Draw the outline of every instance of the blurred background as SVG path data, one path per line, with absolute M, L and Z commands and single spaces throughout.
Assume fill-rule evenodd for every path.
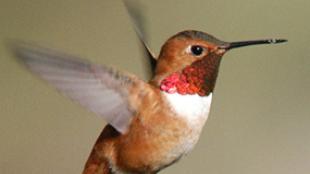
M 186 29 L 194 29 L 208 32 L 226 41 L 234 41 L 265 38 L 285 38 L 290 41 L 285 44 L 250 47 L 234 50 L 226 54 L 223 59 L 215 91 L 213 105 L 209 119 L 198 144 L 192 153 L 176 164 L 161 172 L 165 174 L 211 173 L 216 174 L 307 174 L 310 170 L 310 62 L 309 54 L 310 25 L 307 21 L 310 14 L 310 1 L 302 0 L 242 0 L 234 1 L 212 0 L 155 0 L 151 1 L 129 0 L 143 14 L 142 19 L 148 43 L 157 55 L 161 46 L 169 36 Z M 0 0 L 0 153 L 0 174 L 80 174 L 95 140 L 105 125 L 104 121 L 57 93 L 54 89 L 33 76 L 15 61 L 12 55 L 5 46 L 5 39 L 16 39 L 36 43 L 42 46 L 81 56 L 97 63 L 111 65 L 123 70 L 132 72 L 144 79 L 149 79 L 147 61 L 141 52 L 140 44 L 121 0 L 55 0 L 51 1 L 33 0 L 24 1 L 18 0 Z

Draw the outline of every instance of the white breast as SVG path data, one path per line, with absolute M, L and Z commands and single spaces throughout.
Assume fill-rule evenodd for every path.
M 171 94 L 166 93 L 163 95 L 165 95 L 169 103 L 175 112 L 180 116 L 186 119 L 191 126 L 195 126 L 196 123 L 197 125 L 197 121 L 205 121 L 208 117 L 211 105 L 212 97 L 212 93 L 211 93 L 207 96 L 199 96 L 198 94 L 192 95 L 181 95 L 177 93 Z
M 178 116 L 186 120 L 190 128 L 188 134 L 182 138 L 178 145 L 174 149 L 171 153 L 172 156 L 179 156 L 183 154 L 186 154 L 191 151 L 197 142 L 199 138 L 202 129 L 208 117 L 211 105 L 212 97 L 212 92 L 207 96 L 202 97 L 198 95 L 181 95 L 176 93 L 172 94 L 164 93 L 172 109 L 176 112 Z

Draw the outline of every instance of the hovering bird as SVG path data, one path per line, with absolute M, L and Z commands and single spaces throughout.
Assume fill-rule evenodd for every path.
M 26 65 L 30 70 L 52 85 L 62 93 L 98 115 L 108 122 L 95 144 L 84 169 L 83 174 L 106 174 L 119 173 L 154 174 L 172 164 L 191 151 L 197 142 L 203 127 L 208 117 L 211 105 L 212 97 L 222 57 L 226 52 L 232 49 L 252 45 L 281 43 L 287 41 L 283 39 L 273 39 L 232 42 L 222 41 L 211 35 L 202 31 L 188 30 L 177 33 L 171 37 L 163 44 L 159 56 L 156 58 L 147 45 L 143 42 L 147 52 L 155 63 L 154 75 L 150 81 L 146 82 L 131 74 L 122 72 L 112 68 L 102 65 L 93 64 L 83 59 L 51 50 L 26 44 L 14 44 L 14 52 L 19 61 Z M 142 41 L 143 37 L 137 31 Z

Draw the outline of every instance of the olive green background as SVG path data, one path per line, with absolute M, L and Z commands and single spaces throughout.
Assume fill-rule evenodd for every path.
M 251 47 L 233 50 L 224 56 L 215 92 L 211 114 L 198 144 L 193 152 L 174 165 L 160 172 L 164 174 L 171 173 L 181 174 L 196 173 L 225 174 L 307 174 L 310 170 L 310 62 L 309 54 L 310 34 L 310 0 L 242 0 L 234 1 L 212 0 L 155 0 L 151 1 L 131 0 L 143 14 L 144 26 L 148 43 L 157 55 L 161 46 L 169 36 L 186 29 L 194 29 L 208 32 L 226 41 L 233 41 L 274 37 L 285 38 L 290 41 L 286 44 Z M 5 39 L 15 39 L 32 42 L 45 46 L 84 57 L 96 63 L 112 65 L 120 69 L 132 72 L 142 78 L 148 79 L 146 61 L 141 52 L 139 43 L 124 7 L 120 0 L 52 0 L 27 0 L 0 0 L 0 174 L 77 174 L 81 172 L 93 144 L 105 124 L 104 121 L 57 93 L 54 89 L 33 76 L 15 61 L 12 55 L 5 46 Z

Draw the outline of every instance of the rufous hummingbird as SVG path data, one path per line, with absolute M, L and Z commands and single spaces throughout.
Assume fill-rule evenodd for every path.
M 167 40 L 164 44 L 156 61 L 155 74 L 149 82 L 145 82 L 134 75 L 128 73 L 124 73 L 102 65 L 93 64 L 77 57 L 45 49 L 22 44 L 14 45 L 14 51 L 17 58 L 33 72 L 54 86 L 62 93 L 98 115 L 108 122 L 95 144 L 84 169 L 83 174 L 105 174 L 120 173 L 151 174 L 156 173 L 175 162 L 192 150 L 199 138 L 202 129 L 208 117 L 215 85 L 222 56 L 229 50 L 250 45 L 279 43 L 287 41 L 283 39 L 273 39 L 232 42 L 224 42 L 204 32 L 191 30 L 187 30 L 178 33 Z M 147 49 L 152 57 L 153 54 Z

